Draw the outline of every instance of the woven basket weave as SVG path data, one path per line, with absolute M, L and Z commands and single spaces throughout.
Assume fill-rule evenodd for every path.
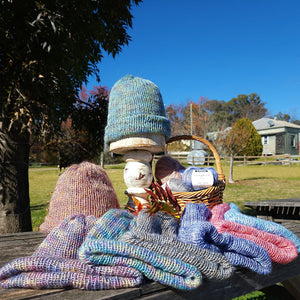
M 167 144 L 177 141 L 184 140 L 196 140 L 201 142 L 209 147 L 213 154 L 215 159 L 216 165 L 216 169 L 218 176 L 218 181 L 215 185 L 202 190 L 190 192 L 173 192 L 174 197 L 177 199 L 178 203 L 181 207 L 181 211 L 182 213 L 185 207 L 188 202 L 199 203 L 204 203 L 210 210 L 214 206 L 223 203 L 223 192 L 225 188 L 225 177 L 223 172 L 221 163 L 220 158 L 214 146 L 210 142 L 203 138 L 193 135 L 181 135 L 179 136 L 174 136 L 168 140 Z

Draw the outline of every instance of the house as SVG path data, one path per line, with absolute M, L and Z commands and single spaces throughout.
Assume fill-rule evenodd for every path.
M 261 135 L 263 147 L 263 155 L 278 155 L 283 154 L 300 155 L 300 125 L 298 125 L 284 121 L 268 118 L 262 118 L 252 122 L 258 133 Z

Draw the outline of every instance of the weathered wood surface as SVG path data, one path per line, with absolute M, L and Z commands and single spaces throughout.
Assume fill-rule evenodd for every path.
M 99 291 L 65 290 L 61 289 L 49 290 L 17 289 L 0 289 L 0 299 L 12 299 L 16 300 L 21 299 L 77 299 L 81 300 L 100 299 L 142 299 L 146 300 L 163 299 L 170 299 L 174 300 L 181 299 L 231 299 L 240 295 L 278 283 L 300 275 L 300 258 L 298 257 L 295 261 L 289 264 L 285 265 L 274 264 L 272 273 L 266 276 L 258 275 L 252 272 L 245 270 L 237 270 L 233 276 L 227 280 L 223 281 L 204 281 L 202 285 L 196 290 L 189 292 L 183 292 L 168 288 L 156 282 L 148 282 L 139 287 L 126 289 Z M 46 236 L 39 232 L 24 233 L 0 235 L 0 267 L 16 258 L 31 255 L 44 238 Z M 284 221 L 283 225 L 294 232 L 300 237 L 300 225 L 298 222 Z
M 250 207 L 256 210 L 257 216 L 260 218 L 271 220 L 289 219 L 290 220 L 300 220 L 300 198 L 292 198 L 288 199 L 280 199 L 270 200 L 258 201 L 246 202 L 242 203 L 247 207 Z

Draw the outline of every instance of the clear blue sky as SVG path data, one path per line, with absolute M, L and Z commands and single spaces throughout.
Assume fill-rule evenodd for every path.
M 271 114 L 281 112 L 290 114 L 294 118 L 300 119 L 300 0 L 294 0 L 174 0 L 145 0 L 140 5 L 132 10 L 133 18 L 133 29 L 129 30 L 132 40 L 114 60 L 111 56 L 105 55 L 99 67 L 101 80 L 100 84 L 111 88 L 115 82 L 125 75 L 130 74 L 151 80 L 159 87 L 165 104 L 184 104 L 191 100 L 197 101 L 202 96 L 212 99 L 228 101 L 240 94 L 258 93 Z M 94 78 L 89 79 L 88 90 L 97 84 Z

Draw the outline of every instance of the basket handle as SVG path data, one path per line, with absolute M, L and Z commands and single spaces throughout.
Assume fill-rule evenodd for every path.
M 213 154 L 216 162 L 217 171 L 218 175 L 218 179 L 221 180 L 225 181 L 225 177 L 223 171 L 220 158 L 218 153 L 213 145 L 207 140 L 203 138 L 199 137 L 195 135 L 179 135 L 177 136 L 171 137 L 166 143 L 168 144 L 176 141 L 185 140 L 196 140 L 201 142 L 209 147 Z

